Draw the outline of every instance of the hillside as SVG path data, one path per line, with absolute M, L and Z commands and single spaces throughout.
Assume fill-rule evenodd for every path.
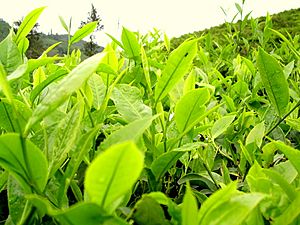
M 296 9 L 293 9 L 281 12 L 280 13 L 271 15 L 272 21 L 272 28 L 284 34 L 289 33 L 292 37 L 300 33 L 300 8 Z M 234 32 L 238 31 L 241 20 L 236 23 L 231 23 L 227 22 L 220 25 L 203 30 L 190 33 L 172 39 L 172 45 L 174 49 L 181 44 L 185 40 L 191 37 L 197 38 L 209 33 L 210 33 L 214 40 L 222 44 L 227 40 L 223 36 L 229 32 Z M 256 22 L 261 30 L 265 25 L 266 17 L 260 17 L 256 19 L 258 20 L 250 18 L 247 22 L 245 27 L 241 35 L 246 38 L 247 38 L 253 34 L 254 30 L 253 30 Z M 232 29 L 231 31 L 228 29 Z

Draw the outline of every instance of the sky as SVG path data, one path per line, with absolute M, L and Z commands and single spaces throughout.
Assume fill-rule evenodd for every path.
M 102 19 L 104 30 L 97 33 L 97 44 L 104 45 L 110 40 L 105 33 L 109 33 L 118 39 L 123 25 L 133 31 L 138 31 L 144 33 L 151 30 L 155 27 L 166 33 L 170 37 L 174 37 L 200 30 L 221 24 L 226 21 L 231 21 L 232 17 L 237 11 L 235 7 L 235 2 L 241 4 L 242 0 L 0 0 L 0 17 L 11 24 L 14 21 L 22 18 L 32 10 L 38 7 L 47 6 L 37 22 L 40 24 L 39 31 L 47 33 L 64 33 L 58 17 L 61 16 L 67 21 L 72 17 L 72 33 L 74 33 L 79 26 L 81 21 L 86 19 L 93 3 Z M 244 8 L 245 13 L 252 11 L 252 17 L 265 16 L 268 12 L 271 14 L 294 8 L 300 8 L 300 0 L 246 0 Z M 222 11 L 221 7 L 224 9 L 227 15 Z

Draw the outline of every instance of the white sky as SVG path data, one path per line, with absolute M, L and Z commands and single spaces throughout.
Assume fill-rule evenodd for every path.
M 91 8 L 91 2 L 96 7 L 104 25 L 104 30 L 99 32 L 97 37 L 97 41 L 100 45 L 104 45 L 109 39 L 104 33 L 109 33 L 119 39 L 119 35 L 122 25 L 134 31 L 146 32 L 155 27 L 167 33 L 168 37 L 179 36 L 186 33 L 200 30 L 223 23 L 225 20 L 230 21 L 236 11 L 234 3 L 236 2 L 241 3 L 241 0 L 145 0 L 0 0 L 0 17 L 10 23 L 25 16 L 29 12 L 38 7 L 47 6 L 38 21 L 40 25 L 39 30 L 47 34 L 52 29 L 53 33 L 65 33 L 60 24 L 58 17 L 60 14 L 67 22 L 72 16 L 73 32 L 78 28 L 81 20 L 85 20 Z M 253 11 L 251 16 L 265 16 L 267 12 L 274 13 L 294 8 L 300 8 L 300 0 L 246 0 L 245 5 L 245 12 Z M 220 7 L 223 7 L 228 13 L 227 19 Z M 118 20 L 120 25 L 118 30 Z

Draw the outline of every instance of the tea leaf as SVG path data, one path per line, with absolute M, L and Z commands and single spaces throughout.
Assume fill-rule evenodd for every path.
M 182 44 L 170 54 L 169 58 L 160 78 L 156 84 L 155 93 L 155 101 L 156 103 L 165 97 L 182 77 L 187 73 L 190 66 L 197 52 L 197 40 L 193 40 L 191 41 L 187 41 Z
M 17 134 L 11 133 L 9 134 L 5 134 L 0 136 L 0 165 L 11 173 L 20 183 L 25 190 L 28 191 L 30 190 L 28 186 L 29 184 L 33 184 L 37 190 L 42 191 L 44 190 L 47 180 L 48 175 L 47 170 L 48 164 L 45 157 L 40 149 L 31 142 L 26 140 L 24 146 L 21 141 L 21 137 Z M 27 156 L 23 155 L 26 151 Z
M 33 112 L 32 116 L 29 120 L 26 128 L 25 133 L 27 133 L 31 127 L 53 111 L 58 107 L 75 91 L 81 87 L 84 83 L 96 70 L 99 64 L 103 54 L 99 53 L 91 57 L 83 62 L 70 72 L 68 76 L 64 77 L 56 87 L 49 90 L 48 97 L 43 99 L 43 100 L 36 108 Z
M 85 25 L 81 28 L 75 32 L 74 36 L 70 39 L 70 45 L 74 44 L 74 43 L 78 42 L 90 34 L 96 29 L 98 22 L 99 21 L 94 21 L 96 22 L 91 22 Z
M 203 113 L 205 109 L 204 105 L 209 101 L 210 95 L 209 90 L 206 88 L 202 88 L 190 91 L 181 98 L 177 103 L 175 109 L 175 120 L 177 127 L 180 132 L 184 132 L 189 125 L 195 122 Z
M 258 69 L 266 91 L 271 103 L 276 109 L 277 113 L 280 117 L 284 115 L 287 106 L 289 101 L 289 90 L 288 83 L 284 75 L 283 70 L 277 61 L 277 60 L 260 48 L 259 51 L 257 61 Z
M 108 215 L 101 207 L 96 204 L 92 203 L 81 203 L 74 205 L 68 209 L 58 211 L 58 212 L 53 213 L 53 215 L 61 224 L 68 225 L 83 225 L 81 224 L 90 225 L 100 224 L 107 225 L 127 225 L 129 224 L 122 220 L 111 215 Z
M 161 206 L 152 198 L 148 196 L 144 196 L 140 201 L 139 200 L 135 206 L 136 210 L 133 216 L 136 223 L 140 225 L 170 225 L 170 223 L 165 218 L 164 212 Z
M 221 118 L 215 122 L 211 130 L 212 136 L 213 139 L 217 138 L 220 135 L 227 130 L 227 129 L 234 120 L 235 119 L 235 115 L 228 115 Z
M 300 151 L 293 148 L 279 141 L 275 141 L 277 142 L 274 142 L 275 146 L 282 152 L 283 152 L 286 157 L 287 157 L 297 171 L 299 175 L 300 173 Z
M 210 210 L 207 214 L 205 214 L 199 225 L 214 224 L 226 224 L 239 225 L 246 221 L 252 212 L 264 198 L 266 195 L 256 193 L 244 194 L 240 193 L 230 197 L 227 201 L 221 201 L 222 203 L 215 208 Z M 209 199 L 205 201 L 209 201 Z
M 98 155 L 88 168 L 86 174 L 85 181 L 86 195 L 87 193 L 86 199 L 99 204 L 104 209 L 109 212 L 113 212 L 120 202 L 120 201 L 124 196 L 132 187 L 137 180 L 143 168 L 143 155 L 132 141 L 129 141 L 114 145 Z
M 189 184 L 187 184 L 186 187 L 186 191 L 183 199 L 182 212 L 182 225 L 186 225 L 197 224 L 198 208 L 196 199 L 193 193 Z
M 125 84 L 121 84 L 116 86 L 113 90 L 112 95 L 111 97 L 115 104 L 118 111 L 124 118 L 126 120 L 129 122 L 136 121 L 134 120 L 145 118 L 143 117 L 148 117 L 152 115 L 152 111 L 150 107 L 149 107 L 143 103 L 142 98 L 140 91 L 137 87 L 130 86 Z
M 104 140 L 100 147 L 103 149 L 105 149 L 113 145 L 114 144 L 126 141 L 131 140 L 135 141 L 137 143 L 139 139 L 145 131 L 151 124 L 152 122 L 156 117 L 145 117 L 147 118 L 140 119 L 130 123 L 126 125 L 118 130 L 114 132 Z
M 40 15 L 46 7 L 40 7 L 42 8 L 38 8 L 32 11 L 26 16 L 18 29 L 17 34 L 16 32 L 15 43 L 17 44 L 19 43 L 21 39 L 25 38 L 34 26 Z
M 162 176 L 174 165 L 181 156 L 187 152 L 198 148 L 204 144 L 200 142 L 200 143 L 187 144 L 181 147 L 170 151 L 160 155 L 157 159 L 155 159 L 151 165 L 151 169 L 156 178 L 157 181 L 159 181 Z
M 264 122 L 260 122 L 262 123 L 257 124 L 249 133 L 246 139 L 246 145 L 247 145 L 254 142 L 258 147 L 260 147 L 262 143 L 262 140 L 264 136 L 265 130 Z
M 124 50 L 128 57 L 129 58 L 133 59 L 137 59 L 140 58 L 140 46 L 137 39 L 135 34 L 124 27 L 123 28 L 121 37 L 122 41 Z
M 274 219 L 274 225 L 289 224 L 296 224 L 292 222 L 299 216 L 300 212 L 300 207 L 299 209 L 300 201 L 300 194 L 298 191 L 297 194 L 293 201 L 291 202 L 287 208 L 279 217 L 275 218 Z
M 0 44 L 0 61 L 3 65 L 5 70 L 7 73 L 11 73 L 18 68 L 18 66 L 22 64 L 22 56 L 16 44 L 13 42 L 11 34 L 10 33 Z

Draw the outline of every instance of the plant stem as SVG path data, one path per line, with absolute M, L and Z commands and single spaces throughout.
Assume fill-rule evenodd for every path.
M 264 136 L 265 137 L 269 135 L 274 129 L 276 129 L 277 126 L 279 126 L 279 124 L 285 120 L 294 110 L 300 106 L 300 100 L 288 113 L 273 126 Z

